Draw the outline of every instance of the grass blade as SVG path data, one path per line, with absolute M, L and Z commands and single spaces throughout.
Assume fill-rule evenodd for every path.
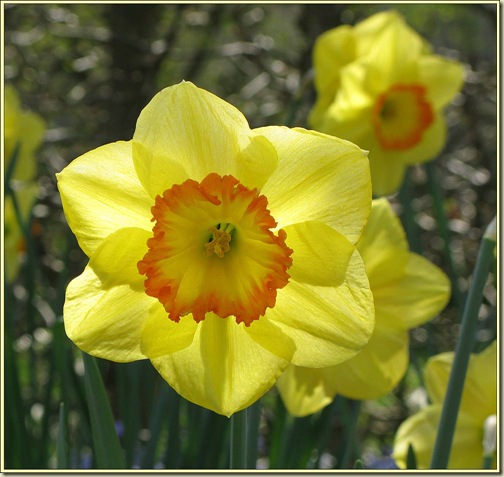
M 89 408 L 95 456 L 98 468 L 107 469 L 126 469 L 124 457 L 116 431 L 113 417 L 109 402 L 97 364 L 94 357 L 82 352 L 85 370 L 85 388 Z
M 68 469 L 67 450 L 67 436 L 65 418 L 65 410 L 64 403 L 61 403 L 59 413 L 58 427 L 57 442 L 57 469 Z

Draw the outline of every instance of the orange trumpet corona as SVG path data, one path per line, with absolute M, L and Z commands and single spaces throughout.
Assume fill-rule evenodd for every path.
M 277 290 L 288 284 L 289 276 L 287 272 L 292 263 L 292 250 L 285 244 L 286 234 L 283 230 L 272 231 L 277 225 L 267 208 L 267 199 L 255 189 L 248 189 L 232 176 L 221 176 L 212 172 L 199 183 L 190 179 L 165 191 L 162 196 L 158 196 L 152 209 L 153 235 L 147 242 L 149 250 L 138 264 L 138 271 L 147 277 L 144 283 L 147 294 L 158 299 L 167 312 L 170 319 L 178 323 L 180 317 L 191 313 L 196 322 L 203 320 L 207 312 L 212 312 L 222 318 L 235 315 L 237 323 L 243 322 L 248 326 L 275 305 Z

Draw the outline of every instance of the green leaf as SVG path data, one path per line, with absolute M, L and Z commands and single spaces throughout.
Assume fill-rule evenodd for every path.
M 113 417 L 109 402 L 97 364 L 94 358 L 86 353 L 82 353 L 84 363 L 85 373 L 84 377 L 86 394 L 90 415 L 91 425 L 94 447 L 94 452 L 98 468 L 105 469 L 122 469 L 126 468 L 124 457 L 116 431 Z
M 364 467 L 363 463 L 361 459 L 357 459 L 354 464 L 354 469 L 364 469 Z
M 64 403 L 61 403 L 60 405 L 58 425 L 57 442 L 57 469 L 68 469 L 67 452 L 67 444 L 66 442 L 67 438 L 66 433 L 65 412 Z
M 417 461 L 415 453 L 412 444 L 410 443 L 408 447 L 406 462 L 407 469 L 417 469 Z

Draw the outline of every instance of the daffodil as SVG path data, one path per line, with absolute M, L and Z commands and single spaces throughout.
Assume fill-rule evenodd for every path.
M 333 365 L 355 355 L 368 341 L 374 325 L 374 308 L 364 265 L 355 248 L 369 214 L 371 202 L 369 167 L 365 152 L 349 142 L 307 130 L 272 127 L 251 130 L 242 114 L 228 103 L 186 81 L 158 93 L 139 115 L 133 140 L 105 145 L 76 159 L 58 175 L 58 184 L 67 221 L 90 260 L 85 271 L 68 285 L 64 310 L 65 332 L 79 348 L 93 355 L 121 363 L 148 358 L 168 383 L 186 399 L 227 416 L 253 403 L 271 387 L 289 363 L 313 367 Z
M 37 114 L 31 111 L 26 111 L 21 108 L 21 104 L 17 93 L 11 85 L 6 85 L 4 91 L 5 108 L 4 125 L 4 170 L 7 171 L 12 160 L 15 159 L 14 170 L 10 178 L 22 181 L 30 181 L 35 178 L 36 170 L 36 166 L 35 151 L 40 145 L 44 136 L 45 124 L 41 117 Z M 17 157 L 13 154 L 18 147 Z
M 404 376 L 409 362 L 409 339 L 408 330 L 430 320 L 446 306 L 450 292 L 450 283 L 444 272 L 420 255 L 409 251 L 403 228 L 387 200 L 383 198 L 374 200 L 369 220 L 357 245 L 357 249 L 363 258 L 375 304 L 375 328 L 369 343 L 355 356 L 337 365 L 325 368 L 315 369 L 291 365 L 286 370 L 277 383 L 280 394 L 289 412 L 296 416 L 302 416 L 316 412 L 330 403 L 336 394 L 359 400 L 377 398 L 390 392 Z
M 317 130 L 350 140 L 369 152 L 373 191 L 374 195 L 387 195 L 396 192 L 402 182 L 406 168 L 410 165 L 432 160 L 441 152 L 446 140 L 447 128 L 443 110 L 460 90 L 463 83 L 463 69 L 460 63 L 430 53 L 430 46 L 408 26 L 397 12 L 391 11 L 377 14 L 353 28 L 345 25 L 325 33 L 316 43 L 314 50 L 315 85 L 317 90 L 318 98 L 309 118 L 309 125 Z
M 12 282 L 17 276 L 26 251 L 26 242 L 22 227 L 19 222 L 20 218 L 28 226 L 32 208 L 36 198 L 39 187 L 35 182 L 19 183 L 14 191 L 19 209 L 19 217 L 16 213 L 12 196 L 8 194 L 4 199 L 4 257 L 5 277 L 8 282 Z
M 495 429 L 490 429 L 497 413 L 497 344 L 494 342 L 481 353 L 471 355 L 467 372 L 448 465 L 448 469 L 481 469 L 484 457 L 490 451 L 493 455 L 493 468 L 496 468 L 495 446 L 491 444 L 495 439 Z M 426 385 L 432 404 L 405 420 L 400 426 L 395 437 L 393 457 L 401 468 L 406 468 L 406 458 L 409 446 L 413 447 L 419 469 L 429 468 L 444 399 L 454 358 L 454 352 L 447 352 L 433 357 L 428 361 L 424 373 Z

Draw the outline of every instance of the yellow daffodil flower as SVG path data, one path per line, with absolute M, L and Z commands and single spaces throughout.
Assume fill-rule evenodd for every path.
M 4 263 L 5 277 L 7 282 L 11 282 L 15 280 L 18 275 L 19 270 L 26 251 L 26 243 L 24 235 L 15 211 L 14 203 L 11 195 L 7 195 L 4 199 Z M 28 225 L 29 220 L 32 208 L 36 198 L 39 187 L 37 183 L 31 182 L 17 184 L 19 186 L 14 190 L 19 208 L 20 218 Z
M 39 115 L 30 111 L 24 111 L 21 107 L 20 100 L 14 88 L 10 85 L 6 85 L 4 91 L 5 106 L 4 139 L 4 170 L 7 171 L 10 163 L 13 159 L 16 146 L 19 145 L 19 151 L 11 178 L 22 181 L 29 181 L 35 179 L 36 169 L 36 161 L 34 153 L 41 143 L 44 135 L 45 127 L 45 123 Z
M 497 412 L 497 344 L 494 342 L 481 353 L 471 355 L 458 416 L 448 465 L 448 469 L 481 469 L 484 455 L 488 452 L 485 446 L 493 453 L 493 468 L 496 468 L 495 446 L 487 446 L 488 434 L 496 434 L 491 428 L 485 436 L 485 428 L 488 428 Z M 405 420 L 400 426 L 395 437 L 393 456 L 399 466 L 405 468 L 408 448 L 411 443 L 414 450 L 419 470 L 429 468 L 446 391 L 454 357 L 454 352 L 447 352 L 433 357 L 428 361 L 424 373 L 426 385 L 432 404 Z
M 317 130 L 350 140 L 369 152 L 373 191 L 374 195 L 386 195 L 396 192 L 402 182 L 406 168 L 410 165 L 432 160 L 441 152 L 446 140 L 446 123 L 442 112 L 463 85 L 463 69 L 460 63 L 429 53 L 430 48 L 423 39 L 408 26 L 397 12 L 392 11 L 377 14 L 353 28 L 345 25 L 325 33 L 316 43 L 314 50 L 315 86 L 319 97 L 309 117 L 309 125 Z
M 93 355 L 121 363 L 148 358 L 165 380 L 187 400 L 227 416 L 250 405 L 270 389 L 289 363 L 313 367 L 333 365 L 351 357 L 367 343 L 374 327 L 374 308 L 364 265 L 355 247 L 369 214 L 371 202 L 369 167 L 365 152 L 349 142 L 309 130 L 268 127 L 251 130 L 242 114 L 229 104 L 187 81 L 159 92 L 141 112 L 132 141 L 107 144 L 76 159 L 58 175 L 58 184 L 67 221 L 90 261 L 83 273 L 68 285 L 64 313 L 65 331 L 78 347 Z
M 374 299 L 375 309 L 375 329 L 369 342 L 360 353 L 346 361 L 331 367 L 316 369 L 291 365 L 286 370 L 277 383 L 280 394 L 289 412 L 296 416 L 304 416 L 318 411 L 331 403 L 337 393 L 352 399 L 375 399 L 388 393 L 397 385 L 406 372 L 409 360 L 409 339 L 408 330 L 428 321 L 444 308 L 449 298 L 450 284 L 445 274 L 437 267 L 421 256 L 409 251 L 404 231 L 386 198 L 373 201 L 371 214 L 357 247 L 364 261 Z

